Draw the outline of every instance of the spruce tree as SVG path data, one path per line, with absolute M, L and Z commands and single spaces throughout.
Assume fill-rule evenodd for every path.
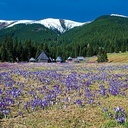
M 3 62 L 7 61 L 7 51 L 5 47 L 4 48 L 4 44 L 1 48 L 1 54 L 0 52 L 1 56 L 1 61 Z
M 101 62 L 107 62 L 108 60 L 107 54 L 105 50 L 103 49 L 105 48 L 99 48 L 98 56 L 96 57 L 98 57 L 97 61 L 98 63 Z
M 87 47 L 86 51 L 87 49 L 86 56 L 89 57 L 90 57 L 94 55 L 93 52 L 93 45 L 88 44 Z

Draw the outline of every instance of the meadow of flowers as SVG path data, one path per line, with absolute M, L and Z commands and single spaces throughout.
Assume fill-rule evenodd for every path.
M 96 63 L 72 63 L 0 63 L 0 127 L 5 128 L 109 128 L 113 127 L 118 128 L 128 128 L 128 63 L 104 63 L 100 64 Z

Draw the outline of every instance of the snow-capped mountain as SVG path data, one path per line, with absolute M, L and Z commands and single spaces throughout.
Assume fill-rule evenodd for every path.
M 0 29 L 4 28 L 13 23 L 15 21 L 12 21 L 0 20 Z
M 78 26 L 81 26 L 90 22 L 82 23 L 69 20 L 57 19 L 49 18 L 47 19 L 41 20 L 34 23 L 40 23 L 46 27 L 50 29 L 55 29 L 62 33 L 66 32 L 66 31 Z
M 39 24 L 43 25 L 48 28 L 50 29 L 57 30 L 61 33 L 67 32 L 66 31 L 78 26 L 82 26 L 82 25 L 90 23 L 91 22 L 88 22 L 82 23 L 69 20 L 65 20 L 61 19 L 63 20 L 59 19 L 47 18 L 48 19 L 38 20 L 39 21 L 33 20 L 18 20 L 12 21 L 0 20 L 0 29 L 3 28 L 7 28 L 12 27 L 18 24 Z
M 5 29 L 11 27 L 12 27 L 18 24 L 39 24 L 43 25 L 48 28 L 50 29 L 59 31 L 61 33 L 67 32 L 66 31 L 78 26 L 81 26 L 86 24 L 91 23 L 91 21 L 85 22 L 84 23 L 72 21 L 71 20 L 61 19 L 47 18 L 48 19 L 38 20 L 13 20 L 9 21 L 5 20 L 0 20 L 0 29 L 5 28 Z M 110 14 L 110 16 L 115 16 L 119 17 L 128 18 L 128 16 L 126 16 L 118 14 Z

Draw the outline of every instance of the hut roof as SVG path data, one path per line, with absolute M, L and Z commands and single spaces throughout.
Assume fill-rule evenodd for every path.
M 56 58 L 57 63 L 58 62 L 62 62 L 63 61 L 62 56 L 61 58 L 60 56 Z
M 36 60 L 32 57 L 28 60 L 31 62 L 35 62 Z
M 72 60 L 72 57 L 68 57 L 68 60 Z
M 83 61 L 84 59 L 84 57 L 83 56 L 79 56 L 76 58 L 80 61 Z
M 40 60 L 49 60 L 49 58 L 47 56 L 44 52 L 43 50 L 40 55 L 39 55 L 37 59 Z

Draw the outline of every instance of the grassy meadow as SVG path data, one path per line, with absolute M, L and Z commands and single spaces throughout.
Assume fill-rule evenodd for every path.
M 108 58 L 108 62 L 111 63 L 111 62 L 114 63 L 128 63 L 128 52 L 124 52 L 126 53 L 109 53 L 107 54 Z M 94 57 L 90 57 L 88 58 L 89 62 L 96 62 L 97 58 L 95 55 Z
M 128 53 L 120 54 L 108 54 L 109 63 L 95 63 L 95 58 L 89 59 L 88 63 L 86 61 L 78 63 L 32 63 L 0 63 L 0 124 L 0 128 L 128 128 L 128 62 Z

